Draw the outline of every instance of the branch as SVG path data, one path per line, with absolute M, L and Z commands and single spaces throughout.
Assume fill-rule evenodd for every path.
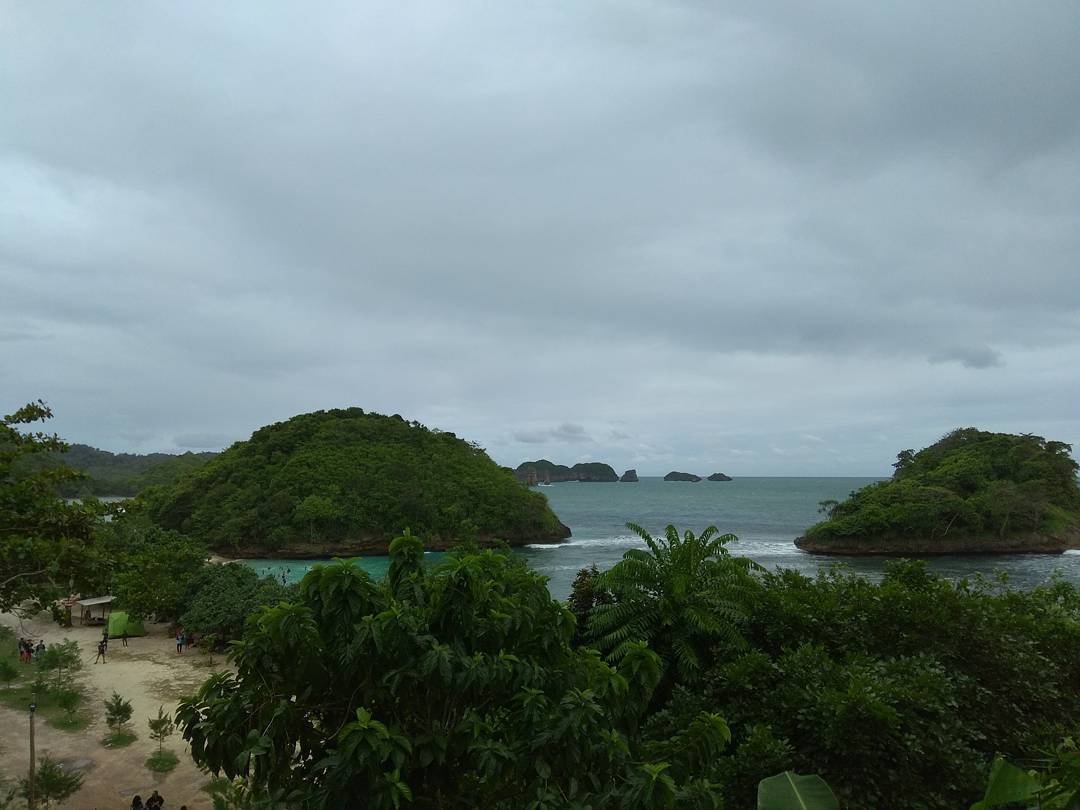
M 35 571 L 19 573 L 12 576 L 0 582 L 0 588 L 6 587 L 11 582 L 21 577 L 27 577 L 39 575 L 47 572 L 48 568 Z

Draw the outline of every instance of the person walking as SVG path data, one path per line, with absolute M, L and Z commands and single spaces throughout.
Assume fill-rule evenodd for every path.
M 159 794 L 157 790 L 154 790 L 151 796 L 146 800 L 146 810 L 161 810 L 165 802 L 165 800 Z
M 102 664 L 106 663 L 106 642 L 103 640 L 98 642 L 97 649 L 97 656 L 95 657 L 94 664 L 96 664 L 100 661 Z
M 129 637 L 126 625 L 122 632 L 121 637 L 123 647 L 128 647 L 128 639 Z
M 131 805 L 131 810 L 146 810 L 145 806 L 142 799 L 138 794 L 133 797 Z
M 108 644 L 109 640 L 109 632 L 107 626 L 103 630 L 102 641 L 107 649 Z
M 182 653 L 183 649 L 183 645 L 186 640 L 182 630 L 177 630 L 175 639 L 176 645 L 176 649 L 177 653 Z

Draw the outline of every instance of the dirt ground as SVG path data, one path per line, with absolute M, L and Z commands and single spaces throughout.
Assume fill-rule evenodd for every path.
M 106 664 L 93 664 L 101 627 L 58 628 L 46 612 L 20 626 L 16 617 L 0 613 L 0 621 L 19 634 L 45 639 L 46 644 L 68 638 L 78 641 L 83 654 L 83 668 L 75 677 L 86 693 L 82 706 L 93 714 L 93 722 L 83 731 L 67 732 L 50 727 L 40 716 L 36 723 L 36 749 L 39 760 L 44 755 L 71 763 L 86 775 L 82 789 L 61 806 L 75 810 L 127 810 L 135 793 L 146 799 L 155 788 L 166 799 L 165 810 L 177 810 L 185 803 L 190 810 L 212 806 L 202 787 L 209 777 L 196 768 L 178 731 L 164 744 L 181 759 L 174 771 L 161 776 L 146 769 L 144 762 L 158 745 L 148 737 L 147 717 L 156 716 L 159 705 L 171 714 L 179 697 L 192 692 L 212 673 L 205 656 L 193 650 L 178 655 L 166 625 L 146 624 L 148 636 L 130 639 L 128 648 L 123 647 L 119 639 L 110 640 Z M 28 714 L 0 706 L 0 775 L 11 781 L 26 775 L 28 766 Z M 102 702 L 115 690 L 132 703 L 134 711 L 130 725 L 139 738 L 126 748 L 106 749 L 100 741 L 108 733 Z M 215 656 L 215 668 L 225 663 Z

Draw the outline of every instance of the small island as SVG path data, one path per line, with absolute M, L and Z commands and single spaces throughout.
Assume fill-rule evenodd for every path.
M 696 483 L 703 480 L 700 476 L 690 473 L 676 471 L 672 471 L 665 475 L 663 481 L 688 482 L 692 482 Z
M 461 540 L 474 540 L 481 546 L 561 542 L 571 531 L 557 519 L 544 496 L 520 486 L 513 473 L 498 466 L 481 448 L 449 432 L 431 430 L 415 421 L 348 408 L 304 414 L 257 430 L 249 440 L 239 442 L 167 486 L 149 488 L 143 495 L 150 518 L 161 527 L 186 533 L 224 557 L 313 558 L 386 554 L 391 541 L 406 528 L 424 537 L 427 550 L 445 550 Z
M 708 476 L 706 480 L 714 482 L 729 482 L 733 480 L 733 478 L 721 472 L 716 472 Z
M 519 465 L 514 472 L 520 482 L 532 485 L 539 483 L 553 483 L 573 481 L 580 482 L 617 482 L 619 478 L 614 469 L 609 464 L 598 462 L 588 462 L 576 464 L 570 467 L 553 463 L 545 458 L 535 461 L 526 461 Z
M 619 479 L 620 482 L 640 482 L 637 474 L 636 469 L 630 469 L 625 471 Z
M 927 555 L 973 553 L 1060 553 L 1080 546 L 1080 488 L 1077 481 L 1078 464 L 1070 457 L 1071 445 L 1028 434 L 1012 435 L 968 428 L 956 430 L 922 451 L 905 450 L 899 453 L 892 478 L 863 487 L 841 502 L 823 501 L 820 511 L 827 516 L 794 542 L 800 549 L 816 553 L 853 555 L 876 554 Z

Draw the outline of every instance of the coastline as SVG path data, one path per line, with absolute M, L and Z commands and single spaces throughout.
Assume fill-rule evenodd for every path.
M 822 540 L 800 536 L 793 542 L 798 549 L 811 554 L 853 556 L 982 556 L 1026 554 L 1059 555 L 1067 551 L 1080 549 L 1080 528 L 1073 527 L 1060 534 L 1031 533 L 1006 537 L 972 537 L 928 539 L 922 538 L 889 539 L 858 537 Z

